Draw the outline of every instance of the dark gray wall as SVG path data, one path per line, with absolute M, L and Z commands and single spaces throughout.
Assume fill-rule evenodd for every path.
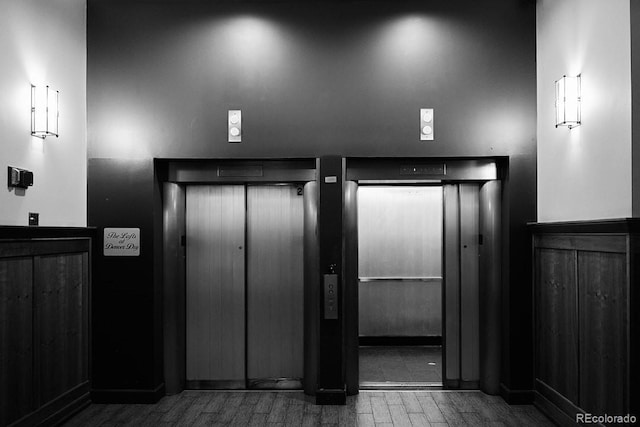
M 535 3 L 522 0 L 454 1 L 296 1 L 88 1 L 89 226 L 118 226 L 127 216 L 126 210 L 110 208 L 106 200 L 109 178 L 138 167 L 146 182 L 118 188 L 119 194 L 146 224 L 153 224 L 152 158 L 261 158 L 318 157 L 329 154 L 366 157 L 501 156 L 508 161 L 507 210 L 512 220 L 507 238 L 511 255 L 505 271 L 509 285 L 504 294 L 507 313 L 504 324 L 513 346 L 504 347 L 503 381 L 509 389 L 531 389 L 531 367 L 529 245 L 524 223 L 535 220 Z M 94 339 L 104 352 L 94 360 L 96 388 L 130 387 L 133 381 L 117 377 L 118 363 L 110 362 L 112 353 L 125 344 L 113 330 L 108 334 L 94 333 Z M 420 142 L 418 115 L 420 107 L 435 108 L 435 142 Z M 243 109 L 243 143 L 227 144 L 227 109 Z M 153 265 L 141 257 L 129 284 L 101 291 L 112 294 L 110 302 L 128 287 L 137 288 L 136 276 L 152 281 Z M 153 318 L 129 308 L 120 314 L 125 321 L 136 322 L 154 336 Z M 151 389 L 160 385 L 150 366 L 147 374 L 139 373 L 138 388 Z M 137 357 L 141 362 L 158 357 L 152 344 L 141 341 Z M 161 307 L 150 291 L 142 291 L 155 314 Z M 109 286 L 97 273 L 93 285 L 99 289 Z M 141 233 L 148 249 L 154 247 L 153 235 Z M 103 266 L 100 258 L 96 260 L 97 271 Z

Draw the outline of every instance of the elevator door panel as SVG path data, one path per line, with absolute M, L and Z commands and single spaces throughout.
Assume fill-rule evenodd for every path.
M 188 186 L 186 194 L 187 287 L 186 304 L 187 321 L 186 364 L 186 381 L 240 381 L 244 382 L 245 374 L 245 192 L 244 186 Z
M 295 186 L 249 186 L 247 192 L 247 365 L 249 384 L 259 386 L 259 380 L 281 378 L 302 378 L 303 374 L 303 219 L 303 197 L 299 195 Z

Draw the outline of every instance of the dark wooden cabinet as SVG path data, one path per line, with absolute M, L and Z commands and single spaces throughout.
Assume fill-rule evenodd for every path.
M 84 236 L 59 238 L 24 238 L 0 239 L 0 426 L 54 424 L 89 403 L 89 305 L 91 237 Z
M 620 415 L 631 414 L 638 415 L 638 384 L 634 381 L 640 360 L 638 353 L 638 297 L 638 252 L 640 248 L 640 222 L 634 218 L 625 220 L 531 225 L 533 236 L 535 328 L 535 382 L 536 404 L 560 424 L 574 425 L 577 413 Z

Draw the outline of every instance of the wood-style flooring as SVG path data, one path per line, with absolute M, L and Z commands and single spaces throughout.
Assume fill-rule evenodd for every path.
M 92 404 L 67 422 L 63 427 L 88 426 L 224 426 L 230 425 L 247 426 L 416 426 L 444 427 L 449 426 L 550 426 L 554 425 L 532 405 L 508 406 L 501 397 L 487 395 L 478 391 L 449 392 L 445 391 L 363 391 L 358 395 L 348 397 L 346 406 L 318 406 L 306 400 L 302 392 L 234 392 L 212 391 L 186 391 L 176 395 L 164 397 L 158 404 Z
M 425 383 L 442 383 L 442 367 L 441 360 L 442 346 L 361 346 L 359 350 L 360 382 L 393 382 L 410 383 L 414 382 Z

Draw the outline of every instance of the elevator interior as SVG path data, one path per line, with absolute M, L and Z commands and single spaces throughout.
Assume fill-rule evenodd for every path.
M 496 160 L 380 159 L 347 159 L 344 201 L 345 252 L 346 380 L 348 393 L 360 388 L 430 387 L 438 384 L 447 389 L 470 388 L 496 394 L 499 388 L 500 344 L 500 321 L 502 244 L 502 194 L 498 164 Z M 410 370 L 390 369 L 390 376 L 366 371 L 367 366 L 361 367 L 361 342 L 372 342 L 367 336 L 375 332 L 366 318 L 376 312 L 386 327 L 377 331 L 383 338 L 413 338 L 424 344 L 436 342 L 438 330 L 441 334 L 442 355 L 439 368 L 436 360 L 424 358 L 417 362 L 417 371 L 439 373 L 441 381 L 431 381 L 435 377 L 411 376 Z M 383 214 L 395 216 L 390 222 L 396 225 L 381 233 L 386 226 L 375 222 Z M 394 200 L 380 189 L 396 188 L 396 195 L 404 193 L 404 201 Z M 368 246 L 378 238 L 380 243 L 373 246 L 379 255 L 371 257 Z M 390 324 L 403 321 L 403 329 L 390 330 Z M 403 209 L 387 208 L 392 203 L 404 205 Z M 418 196 L 417 187 L 431 194 Z M 421 235 L 430 242 L 416 240 L 416 234 Z M 377 301 L 370 300 L 376 292 L 381 295 Z M 374 269 L 365 266 L 370 261 Z
M 359 303 L 360 389 L 396 386 L 425 387 L 442 385 L 442 266 L 443 190 L 441 185 L 361 185 L 358 189 L 358 281 Z

